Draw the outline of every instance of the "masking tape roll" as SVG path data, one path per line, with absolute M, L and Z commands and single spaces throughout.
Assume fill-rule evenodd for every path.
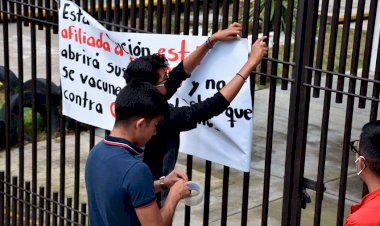
M 194 196 L 192 196 L 188 198 L 183 199 L 184 204 L 188 206 L 192 206 L 197 205 L 202 202 L 204 194 L 204 192 L 203 188 L 199 183 L 191 181 L 189 181 L 188 184 L 189 190 L 192 190 L 198 192 L 198 194 Z

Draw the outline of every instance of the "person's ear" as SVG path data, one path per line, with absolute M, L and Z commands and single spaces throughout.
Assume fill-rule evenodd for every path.
M 142 118 L 142 117 L 138 119 L 137 120 L 135 124 L 136 129 L 141 129 L 143 126 L 146 120 L 144 119 L 146 118 Z

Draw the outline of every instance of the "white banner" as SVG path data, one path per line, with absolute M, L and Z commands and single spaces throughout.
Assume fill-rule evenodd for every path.
M 194 50 L 205 42 L 208 37 L 200 36 L 168 35 L 158 34 L 115 32 L 108 31 L 92 17 L 74 3 L 66 0 L 61 0 L 59 19 L 60 71 L 62 91 L 63 114 L 87 124 L 106 129 L 111 130 L 114 123 L 114 102 L 118 93 L 125 85 L 123 73 L 129 62 L 135 58 L 155 53 L 165 54 L 169 61 L 170 67 L 174 67 Z M 249 85 L 246 84 L 232 103 L 220 116 L 213 118 L 206 123 L 199 123 L 197 129 L 181 133 L 181 142 L 180 151 L 247 172 L 250 168 L 252 140 L 252 111 Z M 239 70 L 246 61 L 248 54 L 248 43 L 246 38 L 241 40 L 225 43 L 218 43 L 209 52 L 190 78 L 186 80 L 170 102 L 177 106 L 182 106 L 198 102 L 212 96 L 226 84 Z

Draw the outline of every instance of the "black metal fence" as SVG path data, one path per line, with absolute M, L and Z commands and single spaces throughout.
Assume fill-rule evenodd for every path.
M 252 207 L 249 188 L 262 185 L 252 180 L 252 172 L 260 171 L 263 177 L 261 211 L 261 226 L 270 224 L 271 212 L 270 201 L 273 172 L 282 166 L 279 178 L 284 189 L 281 199 L 281 225 L 324 225 L 331 224 L 342 225 L 347 211 L 347 181 L 349 177 L 349 144 L 352 134 L 358 135 L 357 127 L 352 125 L 378 119 L 380 76 L 380 52 L 372 54 L 374 36 L 377 0 L 357 1 L 355 20 L 351 19 L 353 1 L 262 0 L 222 0 L 147 1 L 125 0 L 74 1 L 105 25 L 107 29 L 119 31 L 206 35 L 226 27 L 235 20 L 243 24 L 243 36 L 255 41 L 260 34 L 269 35 L 268 42 L 272 44 L 268 55 L 257 70 L 252 72 L 257 77 L 250 82 L 255 110 L 267 108 L 261 140 L 255 138 L 253 153 L 262 153 L 263 164 L 248 173 L 231 173 L 229 167 L 223 167 L 220 215 L 220 225 L 231 225 L 229 205 L 231 175 L 243 174 L 240 189 L 242 194 L 239 211 L 239 221 L 241 225 L 252 225 L 250 216 Z M 83 166 L 81 160 L 96 141 L 96 128 L 85 126 L 60 114 L 60 91 L 53 81 L 57 76 L 57 65 L 51 48 L 59 44 L 55 40 L 58 29 L 58 5 L 56 1 L 28 0 L 1 0 L 1 18 L 3 50 L 1 52 L 3 69 L 0 80 L 4 85 L 4 103 L 0 115 L 0 139 L 2 148 L 0 182 L 0 225 L 86 225 L 87 219 L 85 196 L 82 187 Z M 326 159 L 331 154 L 341 156 L 333 162 L 340 169 L 337 200 L 333 205 L 334 221 L 324 221 L 323 200 L 326 204 L 326 184 L 330 178 L 325 173 L 329 166 Z M 209 161 L 205 161 L 205 192 L 202 225 L 210 225 L 210 200 L 213 171 L 222 171 Z M 333 109 L 337 104 L 343 114 L 339 119 L 344 125 L 338 132 L 343 136 L 336 141 L 331 137 L 334 132 Z M 276 145 L 279 141 L 276 121 L 279 114 L 287 121 L 287 130 L 280 146 Z M 184 225 L 193 224 L 194 214 L 192 207 L 184 207 Z M 281 113 L 276 112 L 283 103 L 275 103 L 280 94 L 284 95 L 288 105 Z M 193 171 L 193 156 L 186 156 L 187 172 L 191 179 Z M 311 127 L 316 119 L 318 126 L 317 141 L 310 139 Z M 26 131 L 25 108 L 30 108 L 31 130 Z M 313 218 L 302 219 L 302 208 L 307 205 L 305 212 L 311 209 Z M 266 103 L 256 101 L 263 92 L 256 87 L 265 87 Z M 369 72 L 371 58 L 377 58 L 374 74 Z M 280 149 L 284 156 L 280 161 L 273 158 Z M 39 129 L 42 125 L 47 134 L 41 139 Z M 311 155 L 315 168 L 310 169 L 307 163 Z M 316 105 L 323 109 L 318 113 L 313 112 Z M 344 13 L 340 12 L 341 2 L 345 2 Z M 10 49 L 12 42 L 17 42 L 16 49 Z M 312 203 L 308 205 L 309 193 L 313 196 Z M 17 75 L 12 73 L 11 69 L 17 69 Z M 260 127 L 258 121 L 253 127 Z M 313 150 L 312 143 L 318 147 Z M 333 149 L 330 142 L 335 142 Z M 335 94 L 335 104 L 332 99 Z

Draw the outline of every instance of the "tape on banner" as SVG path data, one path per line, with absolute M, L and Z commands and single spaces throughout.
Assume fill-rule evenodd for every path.
M 189 181 L 188 184 L 189 190 L 197 191 L 198 193 L 197 195 L 193 196 L 192 196 L 188 198 L 183 199 L 184 204 L 188 206 L 192 206 L 197 205 L 202 202 L 204 194 L 204 192 L 203 188 L 199 183 L 191 181 Z

